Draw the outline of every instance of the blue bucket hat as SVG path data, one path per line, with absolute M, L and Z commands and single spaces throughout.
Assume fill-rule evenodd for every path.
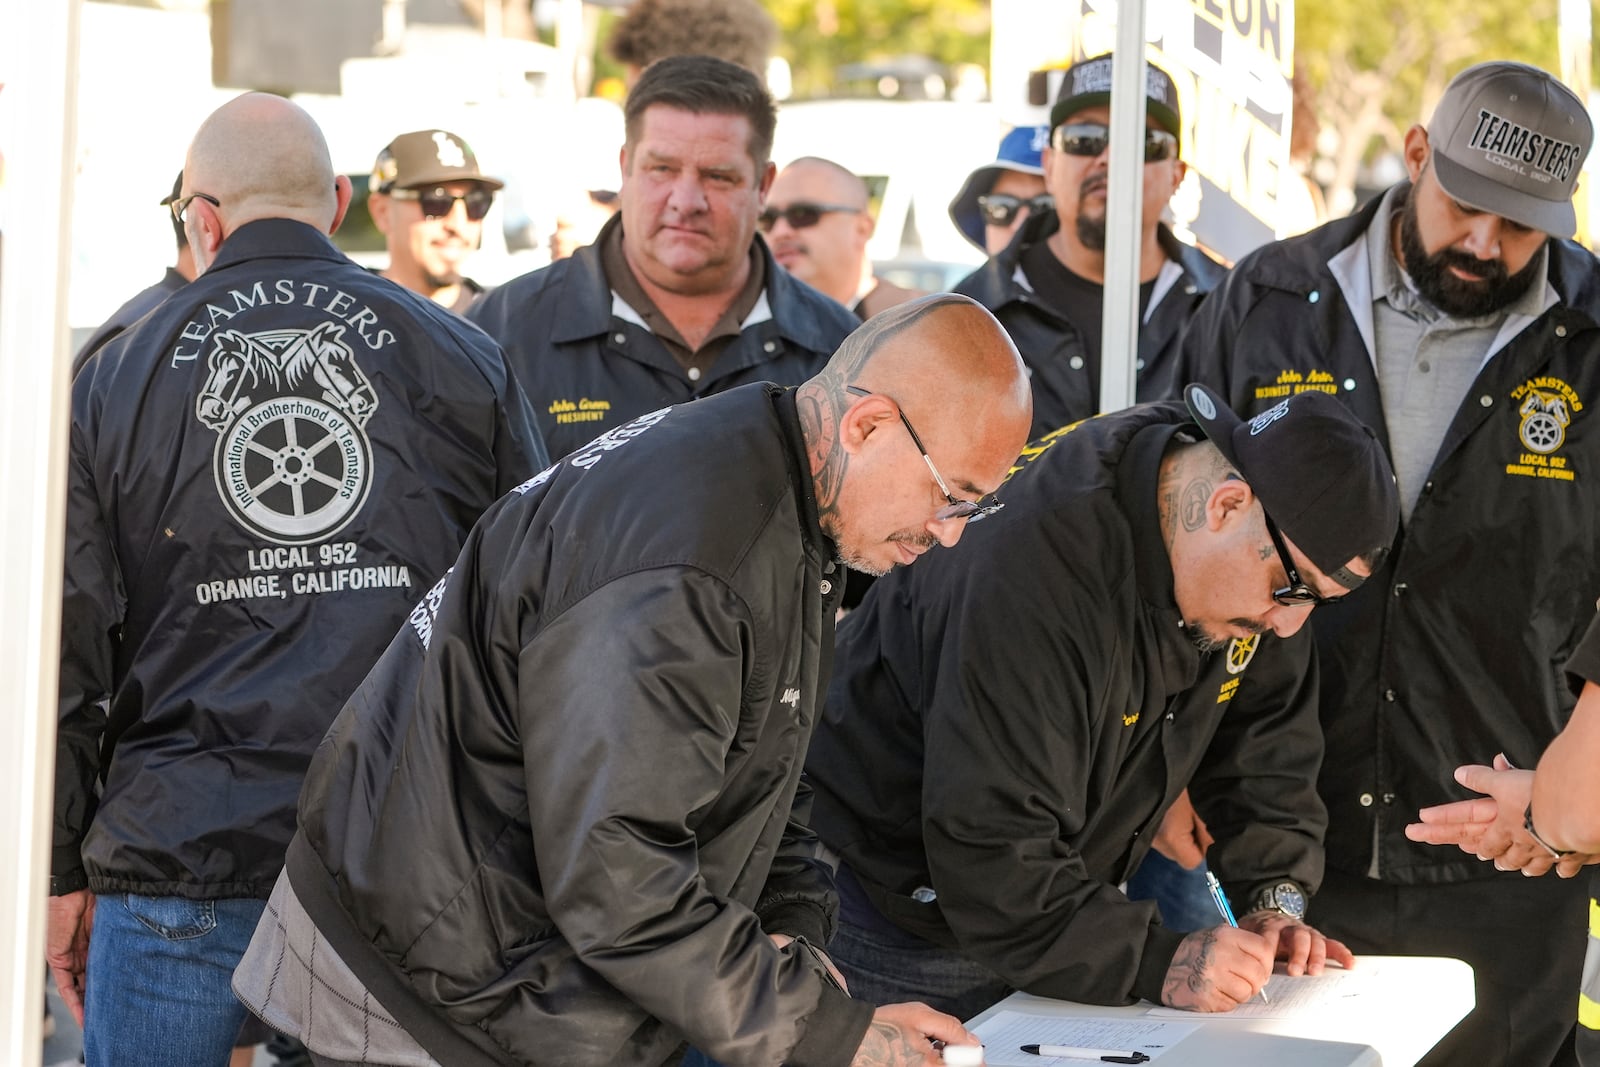
M 1007 171 L 1035 175 L 1043 175 L 1042 152 L 1049 142 L 1049 126 L 1017 126 L 1001 140 L 995 162 L 978 168 L 971 173 L 949 206 L 949 217 L 966 239 L 981 251 L 987 252 L 984 240 L 985 228 L 978 204 L 979 198 L 990 191 L 1001 172 Z

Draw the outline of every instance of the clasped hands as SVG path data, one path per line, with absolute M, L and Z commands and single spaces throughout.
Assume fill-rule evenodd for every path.
M 1456 768 L 1454 780 L 1482 796 L 1420 809 L 1418 822 L 1407 825 L 1405 832 L 1408 839 L 1427 844 L 1456 845 L 1464 852 L 1494 863 L 1497 869 L 1505 871 L 1519 870 L 1526 876 L 1541 876 L 1553 869 L 1563 878 L 1573 878 L 1585 865 L 1600 861 L 1600 853 L 1571 853 L 1558 860 L 1526 832 L 1523 819 L 1530 803 L 1534 772 L 1512 767 L 1503 754 L 1496 756 L 1492 766 L 1466 765 Z

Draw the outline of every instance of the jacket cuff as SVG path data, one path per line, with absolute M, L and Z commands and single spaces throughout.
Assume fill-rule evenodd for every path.
M 81 866 L 73 870 L 62 873 L 53 873 L 50 878 L 49 885 L 49 896 L 60 896 L 86 889 L 88 885 L 87 873 Z
M 829 985 L 824 985 L 816 1009 L 804 1022 L 800 1040 L 784 1062 L 787 1067 L 849 1067 L 871 1022 L 875 1006 L 865 1001 L 855 1000 Z
M 768 934 L 783 934 L 803 937 L 820 947 L 827 944 L 833 931 L 825 910 L 816 904 L 798 900 L 791 900 L 769 906 L 761 911 L 760 918 L 763 931 Z
M 1134 995 L 1158 1005 L 1163 1003 L 1162 992 L 1166 977 L 1178 948 L 1186 935 L 1158 925 L 1150 925 L 1135 978 L 1133 990 Z

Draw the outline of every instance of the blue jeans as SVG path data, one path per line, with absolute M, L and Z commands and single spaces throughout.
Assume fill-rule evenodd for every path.
M 97 897 L 87 966 L 84 1043 L 86 1067 L 170 1067 L 176 1063 L 196 1067 L 225 1067 L 247 1012 L 231 991 L 231 975 L 248 945 L 266 903 L 260 899 L 195 900 L 108 893 Z
M 1203 863 L 1192 871 L 1153 850 L 1146 855 L 1133 876 L 1128 879 L 1126 893 L 1131 900 L 1154 900 L 1157 904 L 1163 926 L 1174 931 L 1184 933 L 1216 926 L 1226 921 L 1219 911 L 1210 894 L 1206 880 L 1207 866 Z

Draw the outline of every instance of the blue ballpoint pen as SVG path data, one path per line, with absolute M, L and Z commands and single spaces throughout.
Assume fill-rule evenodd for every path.
M 1231 927 L 1238 928 L 1238 924 L 1225 894 L 1215 874 L 1208 870 L 1205 875 L 1209 891 L 1222 916 Z M 1264 988 L 1260 992 L 1263 1003 L 1271 1005 Z

